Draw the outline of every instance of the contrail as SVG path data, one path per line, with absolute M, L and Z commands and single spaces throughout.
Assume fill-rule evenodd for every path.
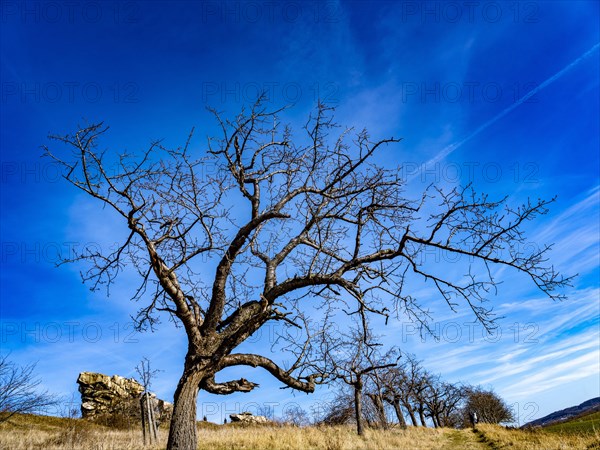
M 579 57 L 552 76 L 527 93 L 497 115 L 480 126 L 470 134 L 461 140 L 447 146 L 443 149 L 435 156 L 426 162 L 425 166 L 433 164 L 439 161 L 447 156 L 464 144 L 512 111 L 530 98 L 555 81 L 560 78 L 571 69 L 589 56 L 600 47 L 600 41 Z M 408 179 L 412 179 L 418 174 L 414 174 Z

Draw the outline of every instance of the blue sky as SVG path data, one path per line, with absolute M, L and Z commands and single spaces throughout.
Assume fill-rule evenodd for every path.
M 170 400 L 181 370 L 185 346 L 183 335 L 165 320 L 156 333 L 134 334 L 129 317 L 138 307 L 128 301 L 135 279 L 126 272 L 108 298 L 81 285 L 78 266 L 54 268 L 58 254 L 89 243 L 108 247 L 124 233 L 123 224 L 62 182 L 55 166 L 39 156 L 48 133 L 66 133 L 85 121 L 105 120 L 112 128 L 105 145 L 114 151 L 142 149 L 151 139 L 164 138 L 168 145 L 179 145 L 195 125 L 198 151 L 215 128 L 205 105 L 233 114 L 253 100 L 258 89 L 267 89 L 272 106 L 294 105 L 285 116 L 296 125 L 304 119 L 319 98 L 337 106 L 336 119 L 340 124 L 367 128 L 374 137 L 403 137 L 402 143 L 386 150 L 379 162 L 403 166 L 408 193 L 417 193 L 434 181 L 445 186 L 470 183 L 494 196 L 510 195 L 511 202 L 558 196 L 549 213 L 528 229 L 532 246 L 555 242 L 552 261 L 562 272 L 579 275 L 564 302 L 557 303 L 545 298 L 522 277 L 499 273 L 504 283 L 490 302 L 499 314 L 499 336 L 487 337 L 466 310 L 455 314 L 444 307 L 427 284 L 417 292 L 431 309 L 442 339 L 421 338 L 407 319 L 382 328 L 386 341 L 418 355 L 427 367 L 448 379 L 492 386 L 516 409 L 521 423 L 600 395 L 599 279 L 599 97 L 599 3 L 594 1 L 510 2 L 219 2 L 57 2 L 5 0 L 0 13 L 1 59 L 1 263 L 0 288 L 1 352 L 22 364 L 36 361 L 47 389 L 67 396 L 76 391 L 76 375 L 83 370 L 132 376 L 137 362 L 145 355 L 162 371 L 154 386 L 159 396 Z M 218 422 L 228 413 L 270 403 L 278 414 L 294 402 L 306 407 L 329 398 L 326 387 L 309 396 L 284 390 L 266 373 L 239 369 L 239 373 L 262 384 L 254 393 L 219 397 L 200 393 L 199 412 Z M 269 352 L 272 328 L 267 328 L 247 345 Z M 432 254 L 432 260 L 452 270 L 453 262 Z

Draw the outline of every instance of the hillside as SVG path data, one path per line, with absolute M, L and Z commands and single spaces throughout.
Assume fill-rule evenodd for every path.
M 540 426 L 545 427 L 557 423 L 567 421 L 574 418 L 600 411 L 600 396 L 586 401 L 578 405 L 563 409 L 552 413 L 539 419 L 529 422 L 522 426 L 522 428 L 526 428 L 536 426 Z
M 586 413 L 566 421 L 553 424 L 546 427 L 544 430 L 561 433 L 583 433 L 592 434 L 598 432 L 600 433 L 600 412 L 595 412 L 591 413 Z
M 347 426 L 325 427 L 297 427 L 275 424 L 244 426 L 234 424 L 220 425 L 198 422 L 199 450 L 222 450 L 231 449 L 254 450 L 357 450 L 361 449 L 468 450 L 531 450 L 536 449 L 553 450 L 564 449 L 583 450 L 600 449 L 600 433 L 579 433 L 576 429 L 564 430 L 559 433 L 543 430 L 531 430 L 509 429 L 499 426 L 480 424 L 476 430 L 466 429 L 460 430 L 445 428 L 440 429 L 417 427 L 410 427 L 405 430 L 395 427 L 387 430 L 367 429 L 364 437 L 358 437 L 352 428 Z M 80 419 L 64 419 L 52 417 L 29 415 L 19 415 L 0 425 L 0 449 L 13 450 L 80 450 L 98 449 L 107 450 L 139 450 L 143 449 L 162 450 L 166 447 L 167 429 L 159 429 L 159 445 L 144 447 L 140 429 L 111 429 Z

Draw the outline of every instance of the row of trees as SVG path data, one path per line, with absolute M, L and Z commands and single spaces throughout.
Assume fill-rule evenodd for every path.
M 451 383 L 444 380 L 441 375 L 433 373 L 425 368 L 415 355 L 402 352 L 396 346 L 384 352 L 381 337 L 374 335 L 369 321 L 364 318 L 355 320 L 348 333 L 323 333 L 317 338 L 320 358 L 324 369 L 329 375 L 329 380 L 338 387 L 338 394 L 328 415 L 324 420 L 328 422 L 341 423 L 352 420 L 356 423 L 358 435 L 364 432 L 364 418 L 370 424 L 386 427 L 389 422 L 387 411 L 391 410 L 400 426 L 405 427 L 408 422 L 414 426 L 425 426 L 429 423 L 435 427 L 457 427 L 469 425 L 469 413 L 476 413 L 481 420 L 490 423 L 508 422 L 512 420 L 511 411 L 495 393 L 464 383 Z
M 141 305 L 137 319 L 139 329 L 153 328 L 165 314 L 179 325 L 189 340 L 181 377 L 174 396 L 174 410 L 167 448 L 171 450 L 197 448 L 196 407 L 199 390 L 217 394 L 251 391 L 258 385 L 246 379 L 216 380 L 219 371 L 238 365 L 263 368 L 287 387 L 310 394 L 317 384 L 330 381 L 327 363 L 333 362 L 337 345 L 326 346 L 324 359 L 314 341 L 331 327 L 331 314 L 321 314 L 319 326 L 309 326 L 316 316 L 310 307 L 326 311 L 338 309 L 365 322 L 369 316 L 407 317 L 421 323 L 427 322 L 427 309 L 413 287 L 422 282 L 433 288 L 438 299 L 453 310 L 464 305 L 487 327 L 494 319 L 483 303 L 498 284 L 493 266 L 501 266 L 525 277 L 553 300 L 565 297 L 558 289 L 570 283 L 547 262 L 548 246 L 526 247 L 525 224 L 546 212 L 552 200 L 527 201 L 520 206 L 510 205 L 505 197 L 495 201 L 467 186 L 431 186 L 415 196 L 408 195 L 400 167 L 383 165 L 382 150 L 401 141 L 394 138 L 372 140 L 367 131 L 336 130 L 331 108 L 320 104 L 299 133 L 280 121 L 280 111 L 267 110 L 263 98 L 231 119 L 213 110 L 220 136 L 208 140 L 205 150 L 192 147 L 192 133 L 182 147 L 170 148 L 156 139 L 139 154 L 110 152 L 103 141 L 109 128 L 101 122 L 84 126 L 69 134 L 51 136 L 56 147 L 45 152 L 64 168 L 65 181 L 122 221 L 123 240 L 109 249 L 88 248 L 68 260 L 88 263 L 81 273 L 92 288 L 109 287 L 126 267 L 138 270 L 140 283 L 131 296 Z M 275 322 L 303 329 L 303 342 L 289 348 L 295 356 L 287 366 L 262 354 L 240 352 L 238 347 L 265 324 Z M 365 377 L 375 370 L 348 364 L 342 377 L 359 392 Z M 423 257 L 431 250 L 463 259 L 451 272 Z
M 362 364 L 355 364 L 356 358 L 351 364 L 354 368 L 353 373 L 364 373 L 360 383 L 356 383 L 350 376 L 339 376 L 337 385 L 338 389 L 335 397 L 322 418 L 322 422 L 332 424 L 356 422 L 358 434 L 362 434 L 365 422 L 370 426 L 386 428 L 392 421 L 405 428 L 409 424 L 416 426 L 455 427 L 465 427 L 470 425 L 470 414 L 476 413 L 480 422 L 491 423 L 509 422 L 513 420 L 512 411 L 494 391 L 463 383 L 451 383 L 446 381 L 439 375 L 428 371 L 414 355 L 408 354 L 397 356 L 394 350 L 378 361 L 373 361 L 369 352 L 363 354 Z M 392 359 L 398 359 L 398 363 L 388 362 Z M 392 413 L 394 419 L 390 419 Z

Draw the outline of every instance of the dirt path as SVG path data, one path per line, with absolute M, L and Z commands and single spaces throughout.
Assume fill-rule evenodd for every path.
M 490 447 L 480 441 L 480 437 L 470 429 L 465 429 L 463 430 L 450 430 L 448 434 L 448 447 L 444 447 L 445 450 L 461 449 L 468 450 L 490 450 Z

